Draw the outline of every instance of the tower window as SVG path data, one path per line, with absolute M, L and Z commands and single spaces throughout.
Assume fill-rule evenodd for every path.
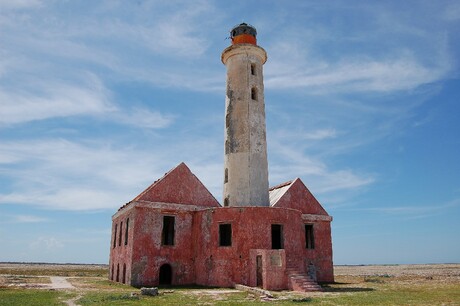
M 256 100 L 257 102 L 257 88 L 253 87 L 251 90 L 251 98 L 252 100 Z
M 224 200 L 224 207 L 230 206 L 229 205 L 229 197 L 226 197 Z
M 313 249 L 315 248 L 314 243 L 314 236 L 313 225 L 309 224 L 305 224 L 305 230 L 306 248 L 309 249 Z
M 174 245 L 175 224 L 175 217 L 171 216 L 164 216 L 163 219 L 162 241 L 162 245 Z
M 228 168 L 225 168 L 224 179 L 224 183 L 227 183 L 228 181 Z
M 124 245 L 127 245 L 128 243 L 128 238 L 129 222 L 129 217 L 126 222 L 125 234 L 125 238 Z
M 219 246 L 231 246 L 232 244 L 232 229 L 231 224 L 219 224 Z
M 284 248 L 283 237 L 283 226 L 279 224 L 273 224 L 271 225 L 272 245 L 272 249 L 282 249 Z
M 256 73 L 256 66 L 253 62 L 251 65 L 251 75 L 254 75 L 255 77 Z
M 113 244 L 113 248 L 117 247 L 116 246 L 117 236 L 118 227 L 117 229 L 117 224 L 115 224 L 115 227 L 113 232 L 114 234 Z

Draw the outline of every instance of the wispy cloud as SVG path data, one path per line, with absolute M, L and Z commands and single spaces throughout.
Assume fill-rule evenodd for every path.
M 1 223 L 41 223 L 48 222 L 51 221 L 47 218 L 42 217 L 33 215 L 13 214 L 3 214 Z
M 97 86 L 98 81 L 92 84 L 96 86 L 73 85 L 62 83 L 57 83 L 49 82 L 40 84 L 41 93 L 33 92 L 10 91 L 5 88 L 0 88 L 0 99 L 1 103 L 0 112 L 0 124 L 7 125 L 59 117 L 63 117 L 81 115 L 94 115 L 113 111 L 115 109 L 108 100 L 106 92 L 102 86 Z
M 424 218 L 431 217 L 440 213 L 445 213 L 446 210 L 450 210 L 456 207 L 460 207 L 460 199 L 453 199 L 451 201 L 434 205 L 426 205 L 422 204 L 416 205 L 406 205 L 382 207 L 356 208 L 347 208 L 347 210 L 354 211 L 364 211 L 381 213 L 393 216 L 397 216 L 402 217 L 408 219 L 419 219 Z
M 38 0 L 3 0 L 1 1 L 0 2 L 0 8 L 5 9 L 24 9 L 40 7 L 42 5 L 42 1 Z
M 38 237 L 36 241 L 31 242 L 29 246 L 31 250 L 40 249 L 38 250 L 53 251 L 63 248 L 65 245 L 63 242 L 58 239 L 54 237 Z
M 49 220 L 48 218 L 38 217 L 40 216 L 26 215 L 15 215 L 17 216 L 13 216 L 13 222 L 22 223 L 37 223 L 48 222 Z
M 329 168 L 325 162 L 320 159 L 310 156 L 303 151 L 302 147 L 294 146 L 284 143 L 277 143 L 273 141 L 273 149 L 270 153 L 277 156 L 278 163 L 274 165 L 270 164 L 270 176 L 271 184 L 276 184 L 282 181 L 286 181 L 296 177 L 300 177 L 304 179 L 304 183 L 311 187 L 314 193 L 322 193 L 331 192 L 339 190 L 354 189 L 368 185 L 376 181 L 371 174 L 357 174 L 353 170 L 345 169 L 338 170 Z
M 269 74 L 265 83 L 268 88 L 274 89 L 307 88 L 318 94 L 338 92 L 389 92 L 403 90 L 410 90 L 422 85 L 431 83 L 439 80 L 447 75 L 450 71 L 451 67 L 446 58 L 442 58 L 438 65 L 433 67 L 426 66 L 419 62 L 410 54 L 402 54 L 398 58 L 390 59 L 350 58 L 346 58 L 337 63 L 323 63 L 321 67 L 299 67 L 294 71 L 284 75 L 274 71 Z
M 14 183 L 10 191 L 0 193 L 0 204 L 20 204 L 31 205 L 54 210 L 91 210 L 114 209 L 127 202 L 158 178 L 162 177 L 165 172 L 176 165 L 182 160 L 187 161 L 190 167 L 214 193 L 220 187 L 222 170 L 210 155 L 219 152 L 212 143 L 213 149 L 209 149 L 208 140 L 196 138 L 187 142 L 166 146 L 161 150 L 140 150 L 133 146 L 101 145 L 96 142 L 82 143 L 52 139 L 30 140 L 10 142 L 4 142 L 0 144 L 0 176 L 7 177 Z
M 144 128 L 149 128 L 153 129 L 160 128 L 164 128 L 168 126 L 172 123 L 174 119 L 174 115 L 166 115 L 156 111 L 154 112 L 150 110 L 143 108 L 135 108 L 128 112 L 119 112 L 113 115 L 121 122 L 127 124 Z

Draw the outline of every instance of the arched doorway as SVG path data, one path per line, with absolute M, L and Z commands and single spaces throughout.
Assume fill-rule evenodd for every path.
M 159 284 L 162 285 L 171 285 L 172 283 L 172 269 L 171 265 L 167 264 L 163 264 L 160 268 L 159 275 Z

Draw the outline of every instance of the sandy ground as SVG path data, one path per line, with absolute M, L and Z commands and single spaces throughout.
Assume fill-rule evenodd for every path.
M 429 277 L 440 277 L 460 279 L 460 264 L 426 264 L 422 265 L 374 265 L 352 266 L 334 266 L 334 274 L 337 276 L 379 276 L 402 277 L 406 276 Z

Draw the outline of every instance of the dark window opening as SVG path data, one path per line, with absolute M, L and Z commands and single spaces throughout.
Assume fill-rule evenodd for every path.
M 117 225 L 116 223 L 115 225 L 114 232 L 113 247 L 114 248 L 116 247 L 117 235 L 117 230 L 118 232 Z
M 115 273 L 114 269 L 114 265 L 112 262 L 111 275 L 111 279 L 113 282 Z
M 229 197 L 226 197 L 224 200 L 224 207 L 230 206 L 229 205 Z
M 172 283 L 172 269 L 171 265 L 167 264 L 163 264 L 160 268 L 159 275 L 159 284 L 162 285 L 171 285 Z
M 123 222 L 120 222 L 119 236 L 118 239 L 118 245 L 121 246 L 122 238 L 122 232 Z
M 125 240 L 124 245 L 127 245 L 128 243 L 128 238 L 129 222 L 129 217 L 126 222 L 125 235 Z
M 283 226 L 279 224 L 272 224 L 271 227 L 272 245 L 272 249 L 282 249 L 284 248 L 283 241 Z
M 252 100 L 256 100 L 257 102 L 257 90 L 256 88 L 252 88 L 251 91 L 251 98 Z
M 219 246 L 231 246 L 232 244 L 232 229 L 231 224 L 219 224 Z
M 117 264 L 116 280 L 116 282 L 119 282 L 119 264 Z
M 224 183 L 227 183 L 228 181 L 228 168 L 225 169 L 224 178 Z
M 163 219 L 162 241 L 162 245 L 174 245 L 175 224 L 175 217 L 171 216 L 164 216 Z
M 314 243 L 314 236 L 313 225 L 309 224 L 306 224 L 305 226 L 305 230 L 306 248 L 309 249 L 313 249 L 315 248 Z
M 256 65 L 255 64 L 251 64 L 251 75 L 256 75 Z
M 122 283 L 126 283 L 126 264 L 123 264 L 123 270 L 122 279 Z

